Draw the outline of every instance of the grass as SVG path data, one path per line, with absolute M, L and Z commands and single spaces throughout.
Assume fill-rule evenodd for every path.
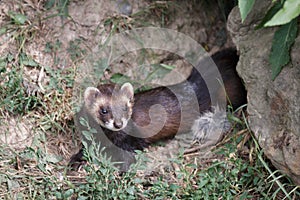
M 236 133 L 225 139 L 226 143 L 215 149 L 219 159 L 212 159 L 206 167 L 201 166 L 201 164 L 188 162 L 186 158 L 190 156 L 181 152 L 178 157 L 172 159 L 172 162 L 178 164 L 179 168 L 174 171 L 167 171 L 162 174 L 154 174 L 150 176 L 141 176 L 138 169 L 143 169 L 144 154 L 138 154 L 141 160 L 127 173 L 121 176 L 111 162 L 100 155 L 96 143 L 86 154 L 90 164 L 84 167 L 85 171 L 74 175 L 67 174 L 65 167 L 59 164 L 60 158 L 46 153 L 42 148 L 33 148 L 29 147 L 20 152 L 15 152 L 11 149 L 3 147 L 0 149 L 1 163 L 1 192 L 0 194 L 2 198 L 10 199 L 17 196 L 22 199 L 26 197 L 34 199 L 49 199 L 53 198 L 62 199 L 68 199 L 72 197 L 79 199 L 134 199 L 138 198 L 149 199 L 259 199 L 294 199 L 300 195 L 299 188 L 295 187 L 285 176 L 276 171 L 271 171 L 269 162 L 264 156 L 255 139 L 246 128 Z
M 40 64 L 26 52 L 27 44 L 38 36 L 37 21 L 21 10 L 8 13 L 7 22 L 0 30 L 0 34 L 10 34 L 9 40 L 0 43 L 12 42 L 14 48 L 0 55 L 0 131 L 6 128 L 5 124 L 13 117 L 23 120 L 29 119 L 33 121 L 35 126 L 31 130 L 35 135 L 30 145 L 25 148 L 14 148 L 3 145 L 0 148 L 0 199 L 155 199 L 297 199 L 300 195 L 299 187 L 294 186 L 289 179 L 274 168 L 265 157 L 256 140 L 249 130 L 246 117 L 242 115 L 240 119 L 230 116 L 237 124 L 232 133 L 214 150 L 216 157 L 210 158 L 203 163 L 198 158 L 197 154 L 191 154 L 181 151 L 177 157 L 170 159 L 177 168 L 145 175 L 142 170 L 146 167 L 144 161 L 148 159 L 142 152 L 138 153 L 139 161 L 130 171 L 121 176 L 111 162 L 100 155 L 96 144 L 86 153 L 90 164 L 84 167 L 84 171 L 76 173 L 67 173 L 66 164 L 70 148 L 75 140 L 73 118 L 73 103 L 72 94 L 77 71 L 76 65 L 84 59 L 88 49 L 84 47 L 84 41 L 80 39 L 72 40 L 65 50 L 74 64 L 66 68 L 57 67 L 66 59 L 60 55 L 62 47 L 62 41 L 56 40 L 47 42 L 44 49 L 45 53 L 51 54 L 54 61 L 53 67 Z M 170 4 L 157 2 L 152 4 L 142 12 L 136 13 L 131 17 L 119 16 L 106 19 L 105 26 L 111 27 L 110 34 L 139 25 L 147 23 L 137 19 L 142 16 L 148 17 L 153 14 L 160 19 L 161 25 L 167 23 L 168 17 L 167 9 Z M 57 1 L 47 1 L 47 9 L 56 8 L 58 12 L 56 16 L 67 16 L 67 5 L 70 1 L 59 1 L 59 7 L 55 7 Z M 151 71 L 146 73 L 146 79 L 152 80 L 165 72 L 171 66 L 151 65 Z M 125 77 L 116 75 L 111 78 L 117 82 Z

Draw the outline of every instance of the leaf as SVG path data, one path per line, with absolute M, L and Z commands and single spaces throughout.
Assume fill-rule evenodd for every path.
M 126 188 L 126 190 L 130 195 L 134 195 L 136 191 L 134 186 L 130 186 L 132 187 Z
M 89 127 L 89 125 L 87 121 L 84 117 L 80 117 L 79 121 L 81 125 L 85 127 Z
M 85 200 L 90 198 L 88 197 L 82 196 L 79 196 L 78 195 L 77 200 Z
M 18 189 L 19 187 L 20 189 L 20 185 L 18 181 L 12 180 L 9 178 L 5 179 L 7 180 L 7 184 L 8 188 L 9 191 Z
M 86 142 L 83 140 L 81 141 L 84 148 L 86 149 L 88 146 L 87 142 Z
M 295 17 L 299 16 L 300 12 L 300 1 L 298 0 L 286 0 L 284 3 L 283 8 L 280 9 L 271 19 L 271 20 L 266 23 L 265 26 L 271 26 L 282 25 L 287 23 L 294 19 Z
M 290 61 L 290 57 L 289 52 L 292 45 L 293 44 L 297 34 L 297 19 L 294 19 L 289 23 L 282 26 L 275 32 L 273 39 L 271 51 L 269 59 L 269 61 L 271 65 L 272 75 L 272 79 L 274 80 L 280 72 L 285 65 Z
M 48 0 L 45 2 L 45 6 L 44 7 L 48 10 L 51 8 L 53 8 L 55 4 L 55 0 Z
M 1 27 L 0 30 L 0 36 L 6 33 L 7 31 L 8 30 L 4 27 Z
M 18 13 L 14 13 L 16 12 L 9 11 L 8 13 L 10 17 L 13 21 L 15 24 L 23 25 L 27 20 L 27 17 L 25 15 Z
M 262 28 L 265 24 L 267 22 L 283 7 L 283 3 L 280 1 L 276 1 L 273 6 L 269 9 L 264 17 L 260 23 L 260 24 L 255 27 L 256 30 Z
M 47 173 L 47 171 L 44 164 L 40 163 L 37 165 L 37 168 L 41 170 L 42 172 Z
M 244 21 L 251 10 L 255 2 L 255 0 L 238 0 L 238 5 L 240 12 L 242 20 L 243 23 Z
M 116 73 L 112 75 L 110 79 L 113 83 L 120 84 L 124 84 L 126 82 L 131 82 L 131 81 L 130 77 L 127 76 L 120 73 Z
M 0 73 L 3 72 L 7 71 L 6 70 L 6 68 L 4 68 L 8 65 L 7 64 L 6 58 L 1 58 L 0 56 Z
M 65 191 L 63 195 L 64 199 L 66 199 L 70 197 L 74 194 L 74 189 L 67 189 L 69 190 Z
M 55 197 L 58 199 L 62 199 L 63 197 L 62 193 L 57 191 L 55 193 Z
M 206 179 L 202 180 L 198 183 L 198 188 L 201 188 L 205 186 L 209 181 Z
M 8 54 L 7 57 L 8 62 L 12 62 L 14 58 L 15 57 L 11 54 Z
M 20 61 L 23 65 L 27 66 L 36 67 L 40 65 L 33 59 L 29 57 L 25 54 L 20 54 Z
M 53 163 L 57 163 L 61 161 L 62 161 L 62 157 L 56 155 L 50 154 L 48 155 L 46 155 L 46 160 L 49 162 Z
M 84 139 L 86 139 L 88 141 L 92 141 L 92 139 L 91 135 L 89 131 L 82 131 L 82 133 L 84 137 Z

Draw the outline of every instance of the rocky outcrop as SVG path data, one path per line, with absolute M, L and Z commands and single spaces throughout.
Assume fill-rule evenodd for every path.
M 255 27 L 263 17 L 270 5 L 270 1 L 266 0 L 256 1 L 253 9 L 243 24 L 242 22 L 238 8 L 234 8 L 229 17 L 227 26 L 237 47 L 240 52 L 240 59 L 237 70 L 244 81 L 248 92 L 248 102 L 249 124 L 265 154 L 272 162 L 274 166 L 290 176 L 296 184 L 300 184 L 300 119 L 299 115 L 300 93 L 300 39 L 299 32 L 291 51 L 291 63 L 284 67 L 278 77 L 273 81 L 271 78 L 271 67 L 268 61 L 272 43 L 273 36 L 277 28 L 266 28 L 255 30 Z

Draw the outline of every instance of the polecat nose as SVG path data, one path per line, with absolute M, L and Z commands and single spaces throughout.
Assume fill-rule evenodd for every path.
M 118 122 L 115 121 L 114 123 L 114 127 L 118 129 L 122 127 L 123 125 L 122 121 Z

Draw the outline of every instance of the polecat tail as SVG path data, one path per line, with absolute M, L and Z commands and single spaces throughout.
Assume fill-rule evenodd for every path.
M 192 131 L 194 138 L 195 141 L 198 141 L 203 148 L 206 147 L 214 145 L 221 140 L 226 132 L 231 128 L 231 124 L 228 119 L 227 117 L 226 110 L 223 109 L 217 106 L 212 108 L 212 111 L 208 111 L 195 120 L 194 123 L 192 127 Z

